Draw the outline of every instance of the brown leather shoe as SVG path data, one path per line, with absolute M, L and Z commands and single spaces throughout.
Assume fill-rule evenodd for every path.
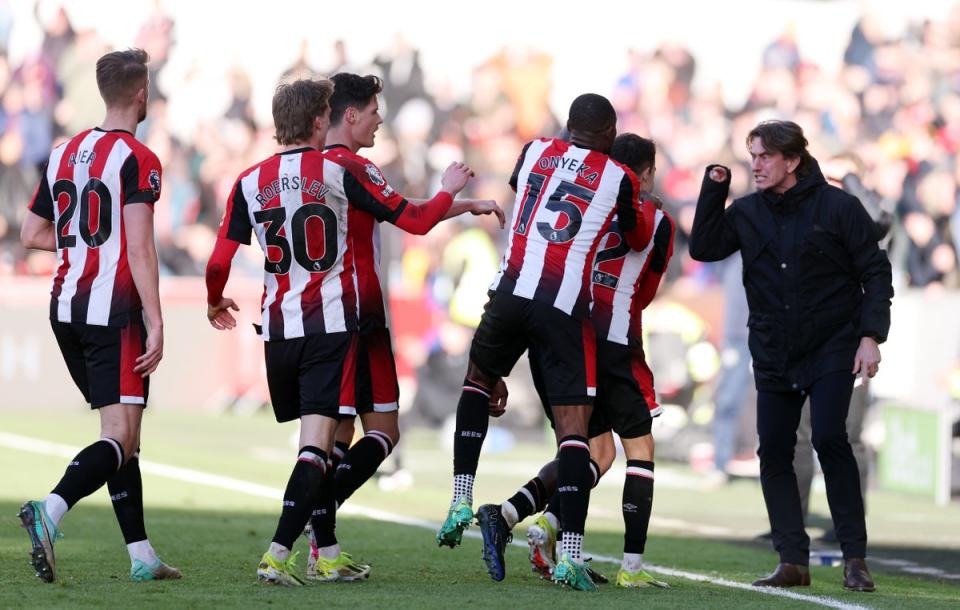
M 766 577 L 753 582 L 753 586 L 777 587 L 782 588 L 798 586 L 809 586 L 811 581 L 809 567 L 797 564 L 779 563 L 775 571 Z
M 860 558 L 845 559 L 843 585 L 846 590 L 862 592 L 871 592 L 875 591 L 875 584 L 870 574 L 864 559 Z

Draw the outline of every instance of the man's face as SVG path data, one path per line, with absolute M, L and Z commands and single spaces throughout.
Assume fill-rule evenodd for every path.
M 653 191 L 655 179 L 656 167 L 655 165 L 651 165 L 638 174 L 641 190 L 649 192 Z
M 318 116 L 315 120 L 315 133 L 318 135 L 320 139 L 318 148 L 322 149 L 324 147 L 330 124 L 330 107 L 328 106 L 322 115 Z
M 799 164 L 799 159 L 784 157 L 782 153 L 774 151 L 766 151 L 759 137 L 755 137 L 750 142 L 749 151 L 751 158 L 751 167 L 757 190 L 769 190 L 776 193 L 783 193 L 797 183 L 795 172 L 796 168 Z
M 356 109 L 357 117 L 352 127 L 352 134 L 355 141 L 363 148 L 373 147 L 375 134 L 383 120 L 379 112 L 379 105 L 376 96 L 365 106 L 361 109 Z
M 144 121 L 147 115 L 148 100 L 149 82 L 149 77 L 144 81 L 143 88 L 137 93 L 137 100 L 139 104 L 138 117 L 138 124 L 143 121 Z

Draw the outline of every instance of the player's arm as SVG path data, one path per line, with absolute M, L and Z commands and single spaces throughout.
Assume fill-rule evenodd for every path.
M 503 211 L 494 200 L 484 199 L 460 199 L 454 201 L 447 212 L 441 219 L 441 221 L 454 218 L 468 212 L 474 215 L 486 215 L 493 214 L 496 216 L 501 229 L 505 227 L 505 216 Z M 428 200 L 408 199 L 409 204 L 420 205 Z
M 646 308 L 654 298 L 673 253 L 675 233 L 675 227 L 671 218 L 664 212 L 664 217 L 655 230 L 653 238 L 653 245 L 648 265 L 639 279 L 637 290 L 637 305 L 641 310 Z
M 236 327 L 236 320 L 230 312 L 240 310 L 233 299 L 224 296 L 223 292 L 230 275 L 233 259 L 241 244 L 249 244 L 252 230 L 248 214 L 248 207 L 239 181 L 234 185 L 213 251 L 206 267 L 205 278 L 207 293 L 207 318 L 212 327 L 219 330 L 228 330 Z
M 704 262 L 717 261 L 726 258 L 740 248 L 739 240 L 732 224 L 730 210 L 725 209 L 730 183 L 730 170 L 723 166 L 714 164 L 706 168 L 696 208 L 695 216 L 690 236 L 689 251 L 692 258 Z
M 22 245 L 28 249 L 36 249 L 54 252 L 57 250 L 56 246 L 55 231 L 53 222 L 42 217 L 31 211 L 26 214 L 21 227 L 20 237 Z
M 645 249 L 652 239 L 655 220 L 656 208 L 652 202 L 646 202 L 641 199 L 639 183 L 634 173 L 630 171 L 625 171 L 619 187 L 616 206 L 618 222 L 621 232 L 628 246 L 633 250 L 639 251 Z
M 154 205 L 161 193 L 161 169 L 159 161 L 153 154 L 134 153 L 130 155 L 121 168 L 121 182 L 123 193 L 122 215 L 127 248 L 127 260 L 131 275 L 142 304 L 144 321 L 147 328 L 146 348 L 144 354 L 137 358 L 133 371 L 146 377 L 156 369 L 163 355 L 163 322 L 159 294 L 159 278 L 158 261 L 154 233 Z
M 127 257 L 131 275 L 142 303 L 144 320 L 147 328 L 146 352 L 137 359 L 134 371 L 146 377 L 156 369 L 163 355 L 163 323 L 159 295 L 159 282 L 158 259 L 154 239 L 154 212 L 152 204 L 128 203 L 123 208 L 124 229 L 127 245 Z
M 441 176 L 441 191 L 433 198 L 419 205 L 408 202 L 392 222 L 399 228 L 409 233 L 417 235 L 423 235 L 430 231 L 436 224 L 447 217 L 453 206 L 453 199 L 465 186 L 469 180 L 474 174 L 469 167 L 461 163 L 451 163 Z
M 28 208 L 29 212 L 25 215 L 20 234 L 21 242 L 25 248 L 52 251 L 56 251 L 56 243 L 54 221 L 53 203 L 51 191 L 48 185 L 46 167 L 44 167 L 41 181 Z

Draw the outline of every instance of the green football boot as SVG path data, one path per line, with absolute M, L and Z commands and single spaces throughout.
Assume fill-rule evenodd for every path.
M 461 496 L 456 501 L 451 507 L 445 520 L 437 533 L 436 540 L 439 546 L 447 546 L 453 548 L 461 543 L 463 531 L 469 527 L 474 518 L 474 514 L 471 506 L 465 497 Z
M 557 584 L 570 587 L 576 590 L 590 592 L 597 592 L 597 587 L 590 575 L 588 568 L 585 564 L 572 561 L 565 553 L 559 561 L 553 571 L 552 580 Z

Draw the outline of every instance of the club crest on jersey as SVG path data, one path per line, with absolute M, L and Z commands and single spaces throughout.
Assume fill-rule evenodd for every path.
M 372 164 L 367 164 L 365 167 L 366 174 L 372 183 L 378 186 L 385 186 L 386 182 L 382 175 L 377 167 Z
M 149 172 L 148 181 L 153 192 L 155 196 L 159 195 L 161 188 L 161 180 L 159 170 L 154 169 Z

